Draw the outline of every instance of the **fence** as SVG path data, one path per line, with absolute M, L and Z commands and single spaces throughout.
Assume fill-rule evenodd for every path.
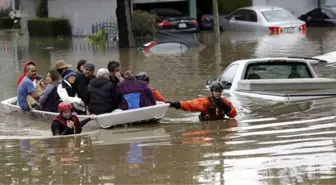
M 102 30 L 108 40 L 107 41 L 108 45 L 112 42 L 118 40 L 118 26 L 115 20 L 109 20 L 107 21 L 99 21 L 95 23 L 92 24 L 92 34 L 96 34 L 98 30 Z M 139 47 L 148 42 L 154 39 L 170 39 L 168 38 L 187 40 L 196 40 L 196 34 L 187 34 L 171 33 L 164 31 L 158 31 L 156 36 L 146 36 L 136 37 L 135 39 L 136 43 L 136 47 Z
M 109 20 L 105 21 L 99 21 L 95 23 L 93 23 L 91 27 L 92 27 L 92 34 L 96 34 L 98 30 L 102 30 L 106 37 L 109 41 L 118 38 L 118 27 L 117 23 L 113 20 Z

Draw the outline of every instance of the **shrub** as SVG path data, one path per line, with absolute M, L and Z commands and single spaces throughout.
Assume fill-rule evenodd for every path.
M 67 19 L 51 18 L 34 18 L 36 19 L 28 20 L 28 27 L 29 35 L 32 36 L 56 36 L 60 35 L 65 36 L 71 36 L 72 31 L 71 26 L 68 20 Z
M 0 17 L 0 29 L 12 29 L 14 24 L 14 20 L 9 17 Z
M 133 12 L 132 17 L 132 21 L 133 31 L 135 36 L 139 36 L 154 35 L 156 32 L 156 24 L 157 16 L 154 14 L 150 13 L 146 11 L 137 10 Z
M 105 35 L 104 33 L 100 28 L 95 35 L 89 34 L 88 37 L 91 42 L 96 43 L 101 43 L 105 42 Z
M 223 0 L 219 0 L 219 11 L 225 14 L 228 14 L 239 8 L 247 6 L 252 6 L 252 0 L 239 0 L 233 1 Z
M 9 17 L 9 14 L 11 10 L 8 8 L 9 9 L 5 9 L 1 8 L 0 11 L 0 17 Z

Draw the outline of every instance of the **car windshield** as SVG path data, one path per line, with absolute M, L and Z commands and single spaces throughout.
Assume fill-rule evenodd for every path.
M 331 7 L 330 10 L 332 12 L 327 15 L 331 17 L 329 18 L 335 18 L 336 16 L 336 7 Z M 331 14 L 331 15 L 330 16 L 330 14 Z
M 246 73 L 245 74 L 244 79 L 279 79 L 298 78 L 312 78 L 312 75 L 308 67 L 305 63 L 299 62 L 279 62 L 275 63 L 271 62 L 263 62 L 261 63 L 257 63 L 249 64 L 247 67 Z
M 262 14 L 268 22 L 277 22 L 289 20 L 296 20 L 296 17 L 293 16 L 293 14 L 286 10 L 281 9 L 279 10 L 273 10 L 263 11 L 261 12 Z

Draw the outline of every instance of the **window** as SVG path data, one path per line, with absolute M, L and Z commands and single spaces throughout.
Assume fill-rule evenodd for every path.
M 293 16 L 293 14 L 286 10 L 282 9 L 277 9 L 279 10 L 271 10 L 263 11 L 261 12 L 264 17 L 265 17 L 266 21 L 270 22 L 274 22 L 290 20 L 297 20 L 297 18 Z
M 336 17 L 336 8 L 333 9 L 333 8 L 329 9 L 322 9 L 322 12 L 325 13 L 326 17 L 323 19 L 335 19 Z
M 183 52 L 187 50 L 189 48 L 185 45 L 180 43 L 161 43 L 156 45 L 151 48 L 150 49 L 151 52 L 168 53 Z
M 222 82 L 226 89 L 229 89 L 231 86 L 235 76 L 236 72 L 238 68 L 238 64 L 234 64 L 230 66 L 229 66 L 224 72 L 221 76 L 219 80 L 221 82 Z
M 266 62 L 262 62 L 264 63 L 259 63 L 249 64 L 247 67 L 246 72 L 244 76 L 244 79 L 279 79 L 298 78 L 312 78 L 312 75 L 308 67 L 305 63 L 297 62 L 282 62 L 276 63 Z
M 327 15 L 320 10 L 322 9 L 315 9 L 313 10 L 306 15 L 309 17 L 311 17 L 306 19 L 324 19 Z
M 230 18 L 232 20 L 242 21 L 253 22 L 257 22 L 258 20 L 257 21 L 257 16 L 255 12 L 251 10 L 242 9 L 240 10 L 239 10 L 233 13 Z

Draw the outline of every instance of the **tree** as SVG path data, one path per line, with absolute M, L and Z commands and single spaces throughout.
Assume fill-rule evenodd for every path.
M 132 18 L 130 8 L 130 6 L 132 2 L 129 0 L 117 0 L 117 7 L 116 12 L 118 27 L 119 44 L 119 48 L 130 48 L 135 47 L 135 43 L 132 26 Z

